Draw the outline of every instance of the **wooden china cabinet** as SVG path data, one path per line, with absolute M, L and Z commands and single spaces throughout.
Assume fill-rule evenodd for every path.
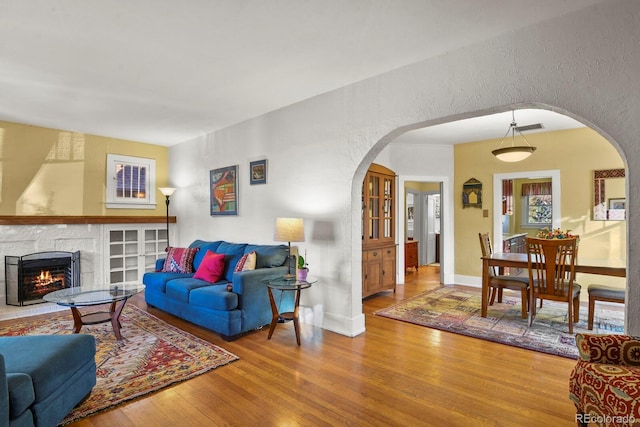
M 383 166 L 372 163 L 364 179 L 362 195 L 362 228 L 363 232 L 362 241 L 363 252 L 362 270 L 363 282 L 362 294 L 363 298 L 385 290 L 395 290 L 396 282 L 396 248 L 395 215 L 396 177 L 393 171 Z

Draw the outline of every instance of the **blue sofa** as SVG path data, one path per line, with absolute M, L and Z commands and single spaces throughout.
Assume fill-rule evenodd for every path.
M 224 268 L 223 277 L 213 284 L 193 277 L 194 273 L 161 272 L 165 259 L 156 260 L 156 272 L 147 273 L 142 277 L 145 288 L 145 299 L 147 304 L 220 334 L 224 340 L 232 340 L 247 332 L 258 329 L 271 322 L 272 314 L 267 287 L 262 281 L 267 278 L 282 276 L 288 272 L 287 261 L 288 250 L 286 245 L 259 245 L 221 241 L 208 241 L 196 240 L 189 247 L 198 249 L 193 261 L 193 270 L 197 271 L 200 264 L 208 251 L 224 255 Z M 238 261 L 244 255 L 254 251 L 256 255 L 255 270 L 233 272 Z M 293 292 L 284 292 L 278 299 L 280 311 L 291 311 L 293 306 Z
M 52 427 L 58 425 L 73 408 L 87 397 L 96 383 L 96 366 L 95 362 L 96 344 L 93 336 L 84 334 L 71 335 L 0 336 L 0 426 L 20 427 L 25 426 Z

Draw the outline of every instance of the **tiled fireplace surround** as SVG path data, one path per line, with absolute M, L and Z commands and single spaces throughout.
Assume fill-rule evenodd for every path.
M 92 223 L 74 224 L 64 223 L 42 224 L 7 224 L 6 217 L 2 217 L 0 228 L 0 258 L 3 266 L 0 270 L 0 320 L 36 315 L 66 309 L 51 303 L 36 304 L 20 307 L 6 305 L 6 287 L 4 263 L 5 255 L 20 256 L 37 252 L 52 251 L 81 252 L 81 282 L 83 286 L 98 286 L 107 282 L 105 277 L 107 269 L 105 264 L 108 260 L 107 247 L 108 232 L 118 222 L 113 220 L 106 223 Z M 150 222 L 156 223 L 166 221 L 162 218 Z M 144 225 L 138 220 L 137 225 Z M 14 221 L 18 222 L 31 222 L 29 221 Z

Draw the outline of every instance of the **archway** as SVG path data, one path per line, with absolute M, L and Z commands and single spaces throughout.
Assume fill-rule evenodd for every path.
M 358 173 L 367 167 L 369 157 L 372 163 L 386 147 L 402 133 L 415 129 L 421 126 L 432 126 L 444 123 L 453 123 L 462 118 L 468 118 L 471 116 L 465 113 L 464 117 L 449 117 L 445 119 L 432 120 L 428 123 L 420 123 L 396 129 L 385 136 L 378 141 L 367 155 L 359 167 L 354 178 L 354 193 L 357 189 L 358 199 L 359 203 L 359 193 L 362 180 L 358 178 Z M 528 103 L 526 104 L 509 105 L 493 109 L 475 112 L 474 117 L 478 117 L 499 112 L 509 111 L 513 109 L 528 108 L 535 107 L 539 109 L 547 110 L 562 114 L 575 119 L 582 123 L 595 133 L 602 139 L 607 142 L 626 166 L 624 155 L 617 144 L 585 120 L 577 117 L 571 113 L 554 107 L 543 104 L 537 104 L 533 105 Z M 468 284 L 458 280 L 460 275 L 457 266 L 454 267 L 455 263 L 454 247 L 456 240 L 455 235 L 458 228 L 454 222 L 453 214 L 456 194 L 454 180 L 455 173 L 453 172 L 448 177 L 452 186 L 449 190 L 451 218 L 451 230 L 443 230 L 443 237 L 445 242 L 449 241 L 451 246 L 450 250 L 452 274 L 450 280 L 445 279 L 444 284 Z M 352 269 L 356 277 L 360 270 L 359 264 L 361 261 L 359 254 L 361 247 L 356 243 L 352 249 L 354 255 Z M 626 259 L 628 259 L 628 245 L 625 240 L 624 254 Z M 454 158 L 451 164 L 451 169 L 455 170 L 456 163 Z M 590 179 L 582 184 L 590 187 Z M 634 197 L 629 193 L 627 182 L 627 197 Z M 493 184 L 490 179 L 485 185 L 490 186 Z M 402 171 L 400 169 L 397 174 L 402 175 Z M 398 168 L 395 163 L 391 168 Z M 357 206 L 355 198 L 352 202 Z M 360 283 L 360 282 L 354 279 L 354 283 Z M 400 214 L 395 216 L 400 219 Z M 628 234 L 626 228 L 624 233 Z M 358 293 L 356 289 L 354 296 Z M 354 284 L 354 288 L 359 287 Z M 360 221 L 354 221 L 356 224 Z M 489 205 L 492 203 L 488 200 Z

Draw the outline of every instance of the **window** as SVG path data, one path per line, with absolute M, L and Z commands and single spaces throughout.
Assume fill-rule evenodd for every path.
M 522 184 L 522 227 L 538 228 L 551 227 L 553 213 L 553 209 L 551 190 L 551 182 L 541 182 L 543 183 Z
M 119 155 L 107 154 L 107 185 L 106 204 L 107 208 L 155 209 L 155 160 L 151 159 Z
M 522 226 L 525 227 L 550 227 L 552 220 L 552 199 L 551 195 L 534 195 L 530 196 L 522 196 L 523 204 L 523 217 L 524 215 Z

